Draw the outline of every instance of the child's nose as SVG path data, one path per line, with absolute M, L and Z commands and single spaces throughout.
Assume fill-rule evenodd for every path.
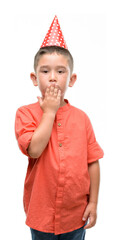
M 51 72 L 50 76 L 49 81 L 57 81 L 57 79 L 56 75 L 54 71 L 51 71 Z

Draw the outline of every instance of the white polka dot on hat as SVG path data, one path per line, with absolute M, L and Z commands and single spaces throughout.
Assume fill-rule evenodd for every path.
M 55 16 L 49 29 L 41 46 L 41 48 L 47 46 L 53 46 L 53 45 L 62 47 L 68 49 L 68 48 L 65 41 L 60 27 L 57 16 L 55 14 Z

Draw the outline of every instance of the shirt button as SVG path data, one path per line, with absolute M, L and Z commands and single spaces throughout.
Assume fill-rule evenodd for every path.
M 61 123 L 58 123 L 58 126 L 61 126 Z
M 60 148 L 62 145 L 62 143 L 59 143 Z

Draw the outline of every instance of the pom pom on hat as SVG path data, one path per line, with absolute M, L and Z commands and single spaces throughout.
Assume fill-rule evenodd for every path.
M 42 49 L 42 47 L 51 46 L 57 46 L 62 47 L 68 49 L 68 48 L 65 41 L 60 27 L 57 16 L 55 14 L 55 16 L 47 33 L 43 42 L 41 46 Z

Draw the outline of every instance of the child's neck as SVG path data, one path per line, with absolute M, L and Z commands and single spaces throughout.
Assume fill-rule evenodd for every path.
M 63 99 L 60 105 L 60 107 L 61 107 L 67 104 L 64 100 L 65 99 Z

